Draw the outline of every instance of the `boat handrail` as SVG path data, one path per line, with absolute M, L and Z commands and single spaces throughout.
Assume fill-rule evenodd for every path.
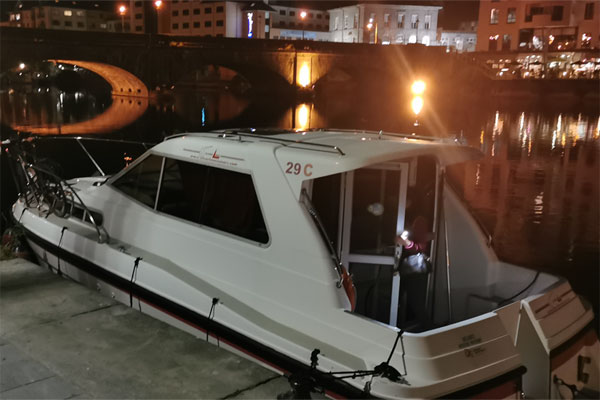
M 134 144 L 143 146 L 146 151 L 150 146 L 154 146 L 158 143 L 148 142 L 127 140 L 80 136 L 29 136 L 26 140 L 33 141 L 42 141 L 65 140 L 69 140 L 77 142 L 86 156 L 92 163 L 97 171 L 104 177 L 106 174 L 99 164 L 94 158 L 82 142 L 83 141 L 90 141 L 123 144 Z
M 60 217 L 66 217 L 66 214 L 56 208 L 56 204 L 62 202 L 64 208 L 69 203 L 74 204 L 73 196 L 77 198 L 79 204 L 89 216 L 90 220 L 96 231 L 99 243 L 104 243 L 108 242 L 110 238 L 105 228 L 100 224 L 96 220 L 93 214 L 86 205 L 71 184 L 50 170 L 35 165 L 35 157 L 28 159 L 25 156 L 25 151 L 19 146 L 23 142 L 31 142 L 35 137 L 17 140 L 9 139 L 2 141 L 2 145 L 9 149 L 8 154 L 21 169 L 22 175 L 26 182 L 24 182 L 25 187 L 22 186 L 23 180 L 18 178 L 15 170 L 11 171 L 15 179 L 15 183 L 20 193 L 24 198 L 25 204 L 30 207 L 28 196 L 29 194 L 35 199 L 36 205 L 39 209 L 44 202 L 49 206 L 48 210 L 48 214 L 53 213 Z M 12 145 L 17 147 L 16 154 L 10 151 Z
M 338 128 L 332 128 L 327 130 L 338 132 L 353 133 L 364 133 L 378 135 L 378 137 L 388 136 L 400 138 L 421 140 L 433 142 L 448 143 L 460 143 L 456 137 L 444 137 L 428 136 L 412 134 L 402 133 L 388 132 L 381 130 L 377 131 L 373 130 L 358 130 Z
M 159 143 L 155 142 L 148 142 L 128 140 L 115 139 L 95 137 L 77 136 L 30 136 L 31 140 L 69 140 L 88 141 L 107 142 L 111 143 L 132 144 L 142 145 L 143 147 L 148 148 L 148 146 L 153 146 Z
M 276 142 L 288 146 L 294 145 L 309 146 L 306 150 L 321 151 L 336 153 L 342 156 L 346 155 L 339 146 L 331 145 L 320 143 L 316 143 L 298 140 L 288 139 L 268 135 L 264 135 L 236 130 L 225 130 L 223 131 L 215 131 L 199 132 L 202 134 L 213 134 L 220 138 L 237 137 L 241 140 L 241 138 L 255 138 L 257 139 Z M 191 133 L 182 133 L 170 136 L 164 140 L 169 140 L 189 135 Z M 315 148 L 325 149 L 327 150 L 318 150 Z

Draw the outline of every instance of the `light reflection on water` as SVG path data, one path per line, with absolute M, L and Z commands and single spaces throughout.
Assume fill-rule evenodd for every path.
M 465 199 L 492 234 L 494 247 L 502 260 L 555 272 L 569 278 L 578 291 L 590 298 L 597 298 L 599 276 L 600 210 L 599 177 L 600 119 L 599 115 L 530 112 L 505 112 L 491 109 L 474 113 L 468 119 L 450 116 L 443 117 L 442 122 L 454 131 L 463 130 L 470 145 L 478 147 L 484 155 L 482 159 L 450 170 L 451 175 L 462 189 Z M 287 106 L 276 98 L 267 103 L 234 95 L 229 92 L 207 91 L 162 92 L 151 100 L 145 114 L 129 127 L 123 123 L 125 115 L 114 119 L 112 128 L 137 139 L 150 139 L 178 131 L 249 126 L 273 126 L 300 130 L 325 127 L 406 131 L 413 121 L 391 111 L 396 105 L 366 104 L 328 93 L 326 101 L 306 102 Z M 7 105 L 7 93 L 2 94 L 2 123 L 35 124 L 78 123 L 96 118 L 111 107 L 90 96 L 63 95 L 61 104 L 56 103 L 62 93 L 52 92 L 13 98 Z
M 598 298 L 600 227 L 599 160 L 600 142 L 598 138 L 599 118 L 595 116 L 561 114 L 549 115 L 533 112 L 510 113 L 490 112 L 478 137 L 473 138 L 472 144 L 478 146 L 485 155 L 483 159 L 466 164 L 461 171 L 452 171 L 463 190 L 465 199 L 492 234 L 494 247 L 501 259 L 518 264 L 533 266 L 566 276 L 591 299 Z

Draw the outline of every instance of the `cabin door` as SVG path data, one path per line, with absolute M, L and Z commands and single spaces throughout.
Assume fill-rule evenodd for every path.
M 395 247 L 395 237 L 404 231 L 408 170 L 408 163 L 395 163 L 371 168 L 365 168 L 346 173 L 343 178 L 340 205 L 341 220 L 338 245 L 343 264 L 348 266 L 357 288 L 357 299 L 356 312 L 396 327 L 397 322 L 400 278 L 393 270 L 396 258 L 400 256 L 401 247 Z

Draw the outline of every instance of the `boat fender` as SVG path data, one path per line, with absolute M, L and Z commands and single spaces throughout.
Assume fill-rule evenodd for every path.
M 134 283 L 137 277 L 137 270 L 139 266 L 139 263 L 142 259 L 142 257 L 137 257 L 134 262 L 134 265 L 130 281 L 130 307 L 133 307 L 133 297 Z
M 356 288 L 353 282 L 352 276 L 347 271 L 344 266 L 341 266 L 342 272 L 342 286 L 344 287 L 345 291 L 350 303 L 351 307 L 351 311 L 354 311 L 356 306 L 356 301 L 357 293 Z

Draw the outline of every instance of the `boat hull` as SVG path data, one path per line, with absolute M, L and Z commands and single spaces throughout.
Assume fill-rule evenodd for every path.
M 300 374 L 310 374 L 320 386 L 326 387 L 327 394 L 333 397 L 365 398 L 365 392 L 343 381 L 311 369 L 310 367 L 217 322 L 133 283 L 77 255 L 71 253 L 25 229 L 27 240 L 40 264 L 46 265 L 55 273 L 67 276 L 89 287 L 97 290 L 144 313 L 197 336 L 205 335 L 207 341 L 250 359 L 273 371 L 283 375 Z
M 313 369 L 306 365 L 209 318 L 150 291 L 103 268 L 44 239 L 25 228 L 27 240 L 41 265 L 45 265 L 55 273 L 65 275 L 90 288 L 98 291 L 144 313 L 198 337 L 204 337 L 209 342 L 255 362 L 270 370 L 288 377 L 311 376 L 318 387 L 324 389 L 326 396 L 334 398 L 358 398 L 373 397 L 373 393 L 368 393 L 342 380 L 334 378 L 330 375 Z M 521 391 L 521 378 L 526 371 L 525 367 L 519 367 L 494 378 L 443 396 L 445 398 L 519 398 Z

